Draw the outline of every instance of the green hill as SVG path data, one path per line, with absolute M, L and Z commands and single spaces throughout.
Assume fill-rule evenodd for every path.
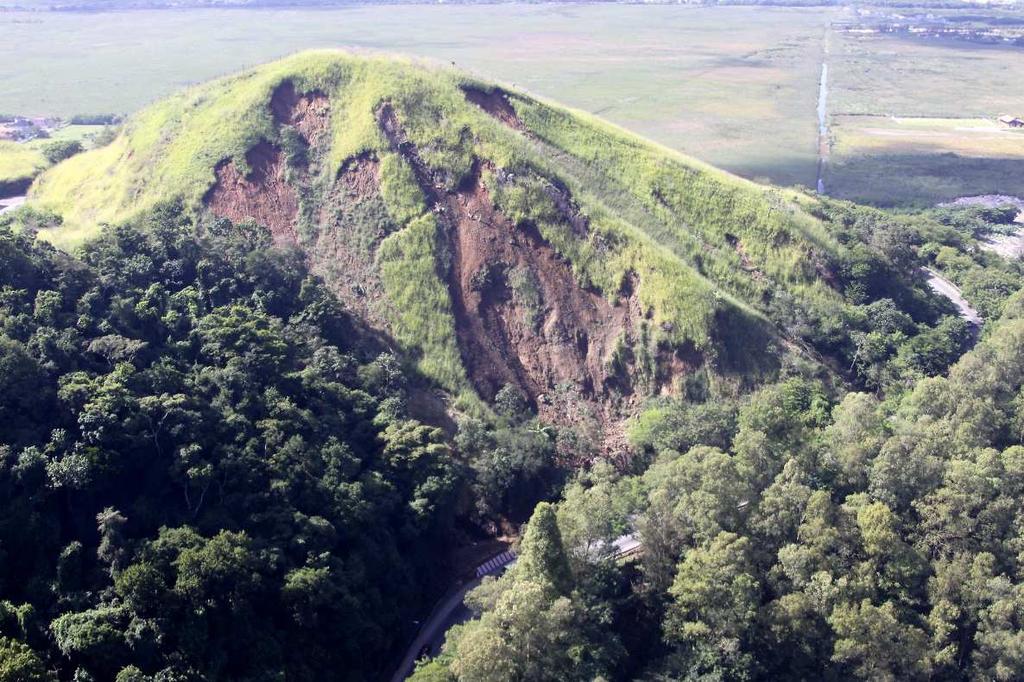
M 415 358 L 421 371 L 471 406 L 477 394 L 490 401 L 504 385 L 516 387 L 543 413 L 561 414 L 578 396 L 618 415 L 646 395 L 679 393 L 695 382 L 753 383 L 777 370 L 782 357 L 803 343 L 780 329 L 784 316 L 824 320 L 844 304 L 834 288 L 839 247 L 809 210 L 816 202 L 809 197 L 753 184 L 648 142 L 593 117 L 475 80 L 454 70 L 404 60 L 322 51 L 303 54 L 182 92 L 137 114 L 112 144 L 68 160 L 41 176 L 31 192 L 33 204 L 62 214 L 63 224 L 42 234 L 61 248 L 75 248 L 98 233 L 102 224 L 118 222 L 166 201 L 179 200 L 198 217 L 215 216 L 265 225 L 277 244 L 298 246 L 344 302 Z
M 771 679 L 1020 679 L 1013 643 L 1019 628 L 1024 455 L 1022 265 L 981 249 L 984 239 L 1011 231 L 1015 211 L 952 206 L 921 215 L 898 215 L 747 183 L 584 115 L 440 67 L 318 51 L 185 91 L 136 115 L 110 144 L 57 163 L 34 182 L 28 204 L 0 215 L 0 680 L 366 680 L 387 678 L 439 598 L 448 600 L 528 517 L 515 568 L 463 602 L 482 617 L 447 631 L 443 654 L 417 671 L 418 680 Z M 980 331 L 927 289 L 920 271 L 926 265 L 958 286 L 987 321 Z M 643 552 L 621 563 L 616 542 L 631 534 Z

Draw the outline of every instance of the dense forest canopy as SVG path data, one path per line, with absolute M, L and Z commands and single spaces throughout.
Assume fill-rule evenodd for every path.
M 3 311 L 0 344 L 0 484 L 3 490 L 0 523 L 0 628 L 5 653 L 0 676 L 6 681 L 50 679 L 53 665 L 76 679 L 143 679 L 141 669 L 166 679 L 320 679 L 326 669 L 341 680 L 377 676 L 382 659 L 416 613 L 433 576 L 432 564 L 450 536 L 457 467 L 440 431 L 409 418 L 404 405 L 409 377 L 391 353 L 377 353 L 294 253 L 268 250 L 269 234 L 260 228 L 210 224 L 200 237 L 173 206 L 136 223 L 108 231 L 75 260 L 24 234 L 0 227 Z

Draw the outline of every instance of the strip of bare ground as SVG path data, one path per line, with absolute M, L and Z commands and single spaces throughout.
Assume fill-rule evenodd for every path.
M 235 223 L 251 220 L 270 229 L 275 245 L 296 244 L 296 222 L 299 206 L 297 194 L 285 178 L 285 162 L 281 150 L 267 142 L 262 141 L 247 152 L 246 161 L 250 169 L 249 174 L 243 174 L 232 160 L 223 161 L 215 167 L 216 182 L 205 198 L 205 204 L 213 214 L 230 220 Z
M 237 222 L 252 220 L 269 228 L 277 245 L 297 244 L 297 222 L 299 211 L 299 198 L 295 189 L 286 177 L 286 160 L 284 151 L 280 147 L 262 140 L 247 152 L 246 157 L 249 173 L 243 174 L 231 159 L 227 159 L 218 164 L 215 170 L 216 181 L 205 197 L 205 203 L 213 214 Z M 284 81 L 272 92 L 269 107 L 275 122 L 280 126 L 293 126 L 307 147 L 316 147 L 324 142 L 330 129 L 330 100 L 321 92 L 298 93 L 291 81 Z
M 496 88 L 489 91 L 469 85 L 463 85 L 461 88 L 467 100 L 476 105 L 493 117 L 511 128 L 523 132 L 528 131 L 516 112 L 509 99 L 509 94 L 500 89 Z

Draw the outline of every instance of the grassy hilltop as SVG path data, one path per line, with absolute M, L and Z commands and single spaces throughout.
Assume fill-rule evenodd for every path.
M 827 282 L 834 275 L 839 249 L 820 220 L 810 214 L 814 199 L 751 183 L 670 151 L 585 114 L 476 81 L 454 70 L 398 59 L 317 50 L 181 92 L 139 113 L 110 145 L 70 159 L 42 175 L 31 191 L 32 203 L 63 215 L 63 224 L 41 235 L 60 247 L 74 248 L 98 234 L 103 224 L 121 221 L 165 201 L 179 200 L 199 217 L 211 213 L 275 225 L 275 239 L 303 247 L 335 289 L 419 358 L 420 370 L 457 394 L 468 386 L 464 348 L 460 357 L 459 301 L 453 302 L 451 226 L 482 218 L 537 230 L 535 258 L 569 265 L 576 288 L 602 297 L 613 308 L 593 315 L 619 315 L 621 330 L 599 343 L 602 382 L 625 366 L 632 388 L 667 390 L 661 377 L 680 365 L 709 367 L 716 373 L 755 376 L 776 366 L 783 346 L 792 346 L 770 318 L 783 302 L 819 319 L 840 305 L 840 297 Z M 464 294 L 487 299 L 490 278 L 505 279 L 517 317 L 533 320 L 508 336 L 528 335 L 539 325 L 551 296 L 523 256 L 493 251 L 479 256 L 492 271 L 468 273 Z M 574 309 L 600 307 L 600 302 L 581 299 Z M 548 367 L 542 384 L 556 385 Z

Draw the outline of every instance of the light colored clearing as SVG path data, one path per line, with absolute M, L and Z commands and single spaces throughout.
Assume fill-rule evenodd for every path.
M 934 292 L 950 300 L 958 310 L 962 318 L 974 325 L 980 326 L 983 320 L 979 313 L 968 303 L 957 286 L 931 268 L 922 268 L 923 272 L 928 276 L 927 283 Z
M 994 252 L 1009 259 L 1019 259 L 1024 253 L 1024 226 L 1012 234 L 992 234 L 978 241 L 981 249 Z M 1024 199 L 1002 195 L 983 195 L 972 197 L 963 197 L 945 205 L 997 207 L 1009 204 L 1015 205 L 1019 210 L 1014 222 L 1024 225 Z
M 916 118 L 873 116 L 835 116 L 833 129 L 834 143 L 833 151 L 839 155 L 874 153 L 890 154 L 955 153 L 962 156 L 988 158 L 1024 158 L 1024 131 L 1017 131 L 1001 126 L 991 119 L 975 118 L 970 119 L 948 118 Z
M 1024 227 L 1011 235 L 991 235 L 979 241 L 979 245 L 981 249 L 994 252 L 1009 259 L 1019 259 L 1024 252 Z M 1017 217 L 1017 222 L 1024 222 L 1024 213 Z
M 26 197 L 24 196 L 16 196 L 14 197 L 9 197 L 4 199 L 0 199 L 0 214 L 10 211 L 24 204 Z

